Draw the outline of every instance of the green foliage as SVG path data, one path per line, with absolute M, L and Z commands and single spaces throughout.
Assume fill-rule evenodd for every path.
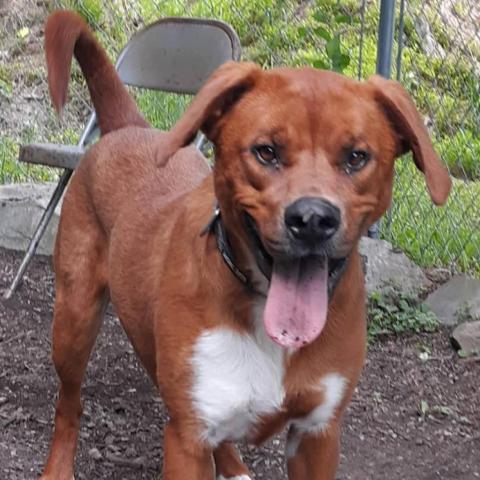
M 103 13 L 103 9 L 101 0 L 65 0 L 63 3 L 66 8 L 72 9 L 76 11 L 83 16 L 86 21 L 94 28 L 99 25 L 102 19 Z
M 404 51 L 402 68 L 403 72 L 403 84 L 413 96 L 420 111 L 431 118 L 436 134 L 441 137 L 451 135 L 461 130 L 467 129 L 479 135 L 480 131 L 480 91 L 478 76 L 473 67 L 464 60 L 449 57 L 445 59 L 433 58 L 427 58 L 418 47 L 413 48 L 407 47 Z
M 469 14 L 471 8 L 469 4 L 470 3 L 465 0 L 457 0 L 453 5 L 454 10 L 457 16 L 461 18 L 466 18 Z
M 232 24 L 239 35 L 243 49 L 244 58 L 268 67 L 275 65 L 311 65 L 315 67 L 338 71 L 356 77 L 358 68 L 353 60 L 358 57 L 360 8 L 358 1 L 316 0 L 300 6 L 296 0 L 210 0 L 202 2 L 185 2 L 181 0 L 164 0 L 159 4 L 150 0 L 137 0 L 134 6 L 114 1 L 105 8 L 100 0 L 60 0 L 65 7 L 75 8 L 90 22 L 112 53 L 119 51 L 141 18 L 145 24 L 154 21 L 160 16 L 192 16 L 221 19 Z M 405 20 L 405 32 L 406 36 L 402 67 L 403 76 L 402 81 L 413 95 L 420 111 L 432 119 L 436 137 L 442 140 L 442 146 L 448 145 L 446 139 L 464 129 L 471 131 L 473 135 L 479 135 L 480 109 L 478 76 L 466 58 L 449 56 L 445 59 L 427 57 L 422 49 L 421 41 L 416 32 L 412 18 L 408 15 Z M 362 69 L 365 76 L 374 73 L 376 61 L 376 40 L 378 21 L 378 7 L 370 4 L 365 11 L 365 31 Z M 449 31 L 439 17 L 426 8 L 425 12 L 436 39 L 447 51 L 451 49 L 455 32 Z M 475 166 L 462 164 L 471 162 L 473 155 L 460 155 L 453 161 L 453 148 L 449 149 L 449 165 L 457 165 L 471 179 L 470 172 L 476 170 Z M 155 104 L 151 110 L 159 112 L 160 102 L 153 100 Z M 468 144 L 464 143 L 459 146 L 462 152 L 469 148 Z M 454 144 L 457 148 L 462 139 L 460 135 Z M 453 168 L 452 172 L 456 175 L 457 169 Z M 143 106 L 150 108 L 144 101 Z
M 443 160 L 448 166 L 451 172 L 455 177 L 473 180 L 480 180 L 480 135 L 475 135 L 471 130 L 460 130 L 454 134 L 451 138 L 444 138 L 437 142 L 438 150 Z
M 7 81 L 0 77 L 0 95 L 2 95 L 8 98 L 10 98 L 13 92 L 13 87 L 11 83 Z
M 156 128 L 163 130 L 169 130 L 182 114 L 190 101 L 192 97 L 185 95 L 177 95 L 151 91 L 144 91 L 137 94 L 136 98 L 140 109 L 150 123 Z
M 5 65 L 0 65 L 0 95 L 10 98 L 13 92 L 13 76 L 11 70 Z
M 339 10 L 320 8 L 315 10 L 312 16 L 313 20 L 310 26 L 299 25 L 297 32 L 300 40 L 312 37 L 316 37 L 322 40 L 324 44 L 323 49 L 316 53 L 309 61 L 314 67 L 319 68 L 336 71 L 342 73 L 350 65 L 351 59 L 349 52 L 342 44 L 342 38 L 344 34 L 344 27 L 354 24 L 354 17 Z
M 369 296 L 368 303 L 368 336 L 371 341 L 375 336 L 383 334 L 398 334 L 409 333 L 432 332 L 438 329 L 438 318 L 422 303 L 417 298 L 404 294 L 391 286 L 386 288 L 382 293 L 375 292 Z
M 18 155 L 18 144 L 9 137 L 0 137 L 0 183 L 6 183 L 10 180 L 15 178 L 18 174 L 18 168 L 16 164 L 16 159 Z

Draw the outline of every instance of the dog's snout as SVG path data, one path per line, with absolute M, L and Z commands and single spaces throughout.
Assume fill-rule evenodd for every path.
M 328 201 L 318 197 L 302 197 L 291 204 L 286 208 L 284 217 L 286 226 L 295 238 L 306 242 L 313 243 L 321 242 L 327 240 L 333 236 L 340 226 L 341 217 L 339 208 Z

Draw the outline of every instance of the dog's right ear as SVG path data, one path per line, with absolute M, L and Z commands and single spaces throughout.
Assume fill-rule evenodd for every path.
M 168 138 L 156 152 L 156 166 L 163 166 L 176 151 L 192 142 L 196 134 L 200 129 L 210 141 L 215 141 L 218 131 L 218 122 L 233 104 L 246 92 L 252 88 L 261 72 L 261 68 L 253 63 L 243 62 L 228 62 L 219 67 L 210 77 L 197 94 L 183 115 L 168 134 Z

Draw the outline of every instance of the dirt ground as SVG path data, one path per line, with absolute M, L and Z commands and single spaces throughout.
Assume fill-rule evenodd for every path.
M 349 408 L 343 430 L 341 466 L 337 480 L 474 480 L 480 477 L 480 363 L 475 360 L 459 360 L 449 345 L 447 331 L 434 334 L 383 338 L 370 347 L 367 364 L 359 387 Z M 38 477 L 47 452 L 53 417 L 57 383 L 50 359 L 50 327 L 53 299 L 53 282 L 50 257 L 36 257 L 18 294 L 8 302 L 0 300 L 0 479 L 5 480 L 24 480 Z M 83 417 L 77 462 L 76 480 L 93 479 L 161 479 L 162 431 L 168 415 L 138 362 L 117 320 L 108 314 L 90 364 L 83 391 L 85 412 Z M 286 480 L 283 456 L 283 438 L 276 438 L 261 448 L 242 446 L 242 451 L 257 480 Z M 0 250 L 0 291 L 5 288 L 20 258 L 18 254 Z M 420 359 L 427 351 L 429 360 Z

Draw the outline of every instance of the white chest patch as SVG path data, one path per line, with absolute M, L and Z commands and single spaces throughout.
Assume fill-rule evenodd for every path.
M 283 386 L 284 366 L 284 350 L 275 344 L 266 336 L 262 324 L 254 335 L 239 333 L 227 328 L 219 328 L 204 332 L 196 342 L 192 359 L 194 378 L 192 393 L 193 405 L 199 418 L 205 426 L 202 438 L 214 447 L 224 440 L 239 440 L 246 437 L 260 416 L 273 413 L 281 407 L 285 394 Z
M 323 392 L 324 398 L 322 403 L 315 408 L 305 417 L 292 421 L 291 425 L 294 427 L 293 434 L 289 437 L 286 448 L 287 459 L 295 456 L 302 437 L 305 433 L 313 434 L 320 433 L 327 428 L 343 398 L 347 384 L 347 380 L 342 376 L 336 373 L 332 373 L 323 377 L 317 387 L 319 391 Z

